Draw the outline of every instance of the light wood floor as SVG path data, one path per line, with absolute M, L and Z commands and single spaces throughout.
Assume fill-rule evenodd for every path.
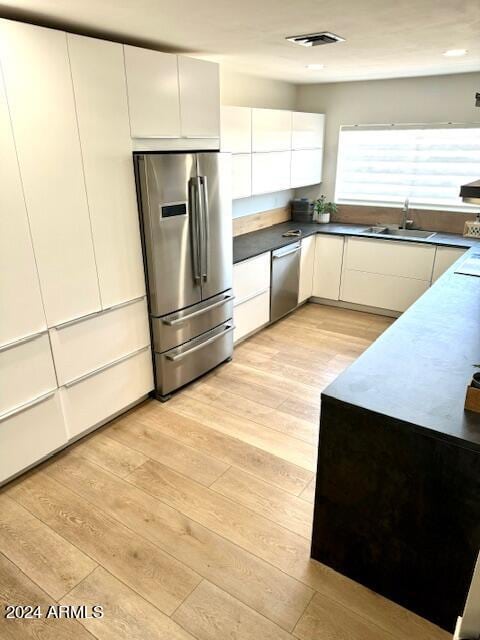
M 85 640 L 288 640 L 446 640 L 449 635 L 423 620 L 309 558 L 320 391 L 370 345 L 392 321 L 384 317 L 309 304 L 237 347 L 233 362 L 221 367 L 165 404 L 148 401 L 0 491 L 0 600 L 2 604 L 99 604 L 105 607 L 105 619 L 0 621 L 0 639 Z

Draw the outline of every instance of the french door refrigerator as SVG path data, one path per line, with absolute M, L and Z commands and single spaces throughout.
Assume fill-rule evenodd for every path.
M 231 357 L 233 352 L 232 236 L 230 155 L 217 152 L 193 153 L 158 153 L 135 153 L 134 157 L 149 301 L 150 321 L 153 347 L 156 397 L 163 401 L 169 398 L 171 393 Z

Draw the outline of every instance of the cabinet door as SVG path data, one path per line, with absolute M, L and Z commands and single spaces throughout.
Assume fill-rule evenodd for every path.
M 427 281 L 431 281 L 435 251 L 435 247 L 431 245 L 425 245 L 420 243 L 360 238 L 348 238 L 345 256 L 345 268 L 365 272 L 399 276 L 409 278 L 414 278 Z
M 312 296 L 335 300 L 339 300 L 344 244 L 344 238 L 337 236 L 317 235 L 316 240 L 314 270 L 314 274 L 312 292 Z
M 341 301 L 349 302 L 399 312 L 403 312 L 429 288 L 431 282 L 411 278 L 358 271 L 345 270 L 342 278 Z
M 291 187 L 297 187 L 320 183 L 322 179 L 322 171 L 323 149 L 315 149 L 313 150 L 302 150 L 292 151 L 291 166 Z
M 0 346 L 41 331 L 46 328 L 46 324 L 27 216 L 9 115 L 4 90 L 3 79 L 0 74 L 0 256 Z
M 270 318 L 270 289 L 268 289 L 253 297 L 248 299 L 234 307 L 234 322 L 235 326 L 234 337 L 234 342 L 237 342 L 248 335 L 259 329 L 269 322 Z
M 0 54 L 22 179 L 48 325 L 51 326 L 99 310 L 100 306 L 98 282 L 87 202 L 65 33 L 21 23 L 2 20 L 0 24 Z
M 436 248 L 434 265 L 432 277 L 432 283 L 436 281 L 453 263 L 465 253 L 466 249 L 453 247 L 441 247 L 437 246 Z
M 323 147 L 324 133 L 324 128 L 325 116 L 322 114 L 298 112 L 292 112 L 292 149 L 296 150 L 307 149 L 317 149 Z
M 284 152 L 256 153 L 252 153 L 252 193 L 255 194 L 269 193 L 290 188 L 291 152 L 287 151 Z
M 300 303 L 306 300 L 312 296 L 313 279 L 315 256 L 315 235 L 302 239 L 301 247 L 300 268 L 299 282 L 298 303 Z
M 269 109 L 252 109 L 252 151 L 279 151 L 291 149 L 291 131 L 292 111 Z
M 236 154 L 232 156 L 232 198 L 235 199 L 251 196 L 252 192 L 252 183 L 251 154 Z
M 86 183 L 102 304 L 104 309 L 144 295 L 145 287 L 133 168 L 122 45 L 102 40 L 67 34 Z
M 221 150 L 233 153 L 251 153 L 251 131 L 252 109 L 248 107 L 228 106 L 221 106 Z
M 132 138 L 144 138 L 157 137 L 176 138 L 180 137 L 180 119 L 177 58 L 176 54 L 169 54 L 141 48 L 125 45 L 124 50 L 131 134 Z
M 191 138 L 220 138 L 220 100 L 219 77 L 219 65 L 215 63 L 188 57 L 178 56 L 178 64 L 181 122 L 181 129 L 182 135 Z

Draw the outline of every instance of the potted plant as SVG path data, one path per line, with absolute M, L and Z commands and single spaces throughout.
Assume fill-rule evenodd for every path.
M 333 202 L 326 202 L 326 196 L 322 195 L 315 201 L 314 208 L 315 218 L 317 223 L 326 223 L 330 222 L 330 218 L 331 214 L 335 214 L 337 211 L 337 205 Z

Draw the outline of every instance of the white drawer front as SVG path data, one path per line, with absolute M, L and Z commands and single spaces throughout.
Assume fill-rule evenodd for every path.
M 323 149 L 315 149 L 313 150 L 302 150 L 292 151 L 291 168 L 291 187 L 297 187 L 320 183 L 322 179 L 322 169 Z
M 18 410 L 8 417 L 0 418 L 0 483 L 40 460 L 66 443 L 67 439 L 63 417 L 60 404 L 59 393 L 55 392 L 50 396 L 38 399 L 36 403 Z
M 291 151 L 285 151 L 283 152 L 257 153 L 252 153 L 252 194 L 258 194 L 269 193 L 290 188 L 291 172 Z
M 343 274 L 340 300 L 394 311 L 403 312 L 425 292 L 430 287 L 430 281 L 426 281 L 402 277 L 346 270 Z
M 21 342 L 16 345 L 0 351 L 0 415 L 44 395 L 57 387 L 55 373 L 48 334 L 44 333 L 25 342 Z
M 234 342 L 238 341 L 270 321 L 270 289 L 267 290 L 235 307 L 234 310 L 234 322 L 235 326 L 234 337 Z
M 435 247 L 431 245 L 423 245 L 416 243 L 385 240 L 373 240 L 361 238 L 348 238 L 346 254 L 345 267 L 347 269 L 387 275 L 392 275 L 431 281 L 435 251 Z
M 53 352 L 59 386 L 81 377 L 142 348 L 150 344 L 147 308 L 145 298 L 97 315 L 50 331 Z
M 70 439 L 108 419 L 152 390 L 153 386 L 153 373 L 151 352 L 148 348 L 105 369 L 61 389 L 61 395 L 68 437 Z
M 236 154 L 232 156 L 232 198 L 235 199 L 247 197 L 252 194 L 251 167 L 251 154 Z
M 241 262 L 234 265 L 233 270 L 233 289 L 235 297 L 234 305 L 238 306 L 241 302 L 270 287 L 270 251 L 255 257 Z

